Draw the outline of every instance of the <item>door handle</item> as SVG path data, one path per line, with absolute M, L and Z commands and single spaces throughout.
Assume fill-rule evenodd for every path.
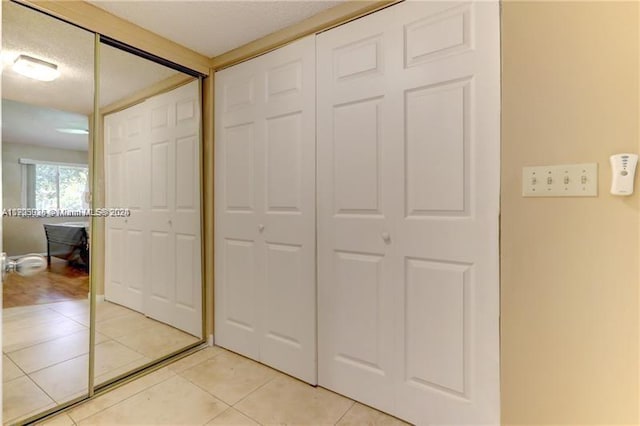
M 16 273 L 22 276 L 31 276 L 45 270 L 47 265 L 46 259 L 42 256 L 37 254 L 31 254 L 23 256 L 15 260 L 10 260 L 6 254 L 7 253 L 2 253 L 0 259 L 0 268 L 3 278 L 9 273 Z
M 387 232 L 382 232 L 381 236 L 383 240 L 386 244 L 389 244 L 391 240 L 391 237 L 389 233 Z

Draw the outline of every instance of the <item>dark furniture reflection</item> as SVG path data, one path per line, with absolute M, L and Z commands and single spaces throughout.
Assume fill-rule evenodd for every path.
M 76 222 L 72 223 L 44 224 L 44 227 L 47 240 L 47 259 L 48 265 L 50 265 L 52 256 L 67 260 L 69 264 L 82 267 L 88 271 L 89 269 L 89 242 L 88 225 L 81 222 Z

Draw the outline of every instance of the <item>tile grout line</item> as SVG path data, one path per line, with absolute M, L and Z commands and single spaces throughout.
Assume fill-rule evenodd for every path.
M 76 424 L 95 416 L 104 411 L 122 403 L 127 400 L 151 388 L 161 384 L 178 375 L 173 372 L 168 370 L 171 374 L 166 378 L 158 382 L 148 386 L 108 406 L 103 408 L 88 416 L 82 418 L 76 421 L 71 415 L 70 413 L 76 409 L 86 404 L 89 404 L 96 401 L 105 396 L 111 395 L 111 393 L 120 389 L 130 384 L 149 376 L 162 370 L 160 369 L 141 377 L 118 388 L 109 391 L 103 394 L 99 395 L 96 399 L 92 399 L 88 400 L 77 406 L 65 412 Z
M 152 324 L 147 327 L 144 327 L 134 331 L 132 333 L 112 338 L 113 340 L 134 351 L 138 353 L 142 353 L 140 351 L 126 344 L 119 339 L 121 339 L 134 334 L 139 333 L 149 328 L 156 327 L 160 325 L 163 326 L 162 328 L 170 329 L 179 331 L 185 335 L 189 334 L 177 329 L 170 326 L 159 321 L 153 320 L 151 317 L 150 319 L 157 322 L 157 324 Z M 160 355 L 155 354 L 149 357 L 151 360 L 156 359 L 160 356 L 164 356 L 162 354 Z M 181 344 L 177 349 L 182 348 L 187 345 Z M 147 358 L 147 355 L 143 354 L 141 355 Z
M 22 328 L 32 328 L 44 325 L 48 323 L 56 323 L 56 320 L 61 320 L 63 321 L 68 320 L 73 322 L 84 327 L 87 331 L 89 327 L 85 325 L 69 316 L 68 315 L 58 311 L 51 307 L 47 306 L 35 311 L 25 311 L 26 314 L 34 312 L 50 311 L 52 313 L 60 316 L 64 318 L 53 319 L 55 321 L 45 321 L 41 324 L 37 324 Z M 83 330 L 77 330 L 68 334 L 73 334 Z M 51 340 L 46 340 L 38 343 L 43 343 Z M 30 347 L 34 345 L 30 345 L 25 347 Z M 67 335 L 63 335 L 62 338 Z M 4 323 L 4 317 L 3 320 Z
M 27 374 L 22 367 L 16 363 L 14 359 L 7 353 L 3 352 L 3 355 L 7 357 L 12 364 L 22 372 L 24 376 L 28 376 L 28 372 Z M 4 384 L 4 379 L 2 383 Z M 4 371 L 4 367 L 3 365 L 3 369 Z M 13 380 L 16 378 L 12 379 Z
M 39 385 L 36 381 L 32 379 L 29 375 L 25 374 L 26 379 L 27 379 L 41 391 L 44 395 L 50 399 L 50 404 L 53 404 L 55 406 L 60 405 L 55 398 L 54 398 Z M 20 415 L 11 421 L 21 418 L 26 418 L 25 415 L 36 413 L 42 410 L 40 407 L 39 409 Z M 7 382 L 6 383 L 23 378 L 19 377 Z M 3 389 L 4 391 L 5 383 L 6 382 L 2 382 Z M 49 404 L 45 405 L 48 406 Z
M 162 368 L 139 378 L 122 386 L 123 387 L 156 373 L 165 369 L 169 373 L 170 373 L 168 377 L 158 382 L 148 386 L 110 405 L 101 409 L 90 415 L 82 418 L 77 421 L 72 417 L 71 413 L 74 409 L 65 412 L 68 414 L 68 415 L 76 425 L 80 422 L 90 418 L 127 400 L 151 388 L 161 384 L 174 377 L 178 376 L 188 381 L 188 379 L 184 378 L 178 373 L 168 368 L 172 364 L 170 364 Z M 81 407 L 86 404 L 89 404 L 104 396 L 109 395 L 111 391 L 116 391 L 121 388 L 117 388 L 99 396 L 95 399 L 86 401 L 81 404 L 77 407 L 73 407 L 76 408 Z
M 231 409 L 236 411 L 242 415 L 253 421 L 257 424 L 261 426 L 264 426 L 264 424 L 258 421 L 245 413 L 242 412 L 234 407 L 230 405 L 225 409 L 225 410 L 216 416 L 206 422 L 202 424 L 203 426 L 222 416 L 225 412 Z
M 49 368 L 57 366 L 65 362 L 73 360 L 79 358 L 83 356 L 88 355 L 88 351 L 87 353 L 84 353 L 76 355 L 71 357 L 45 366 L 37 369 L 30 372 L 25 372 L 25 375 L 29 376 L 36 373 L 40 372 Z M 17 363 L 16 361 L 11 358 L 14 364 L 20 368 Z M 9 357 L 8 353 L 6 355 Z
M 18 368 L 23 372 L 25 377 L 26 377 L 48 397 L 52 400 L 54 404 L 60 404 L 60 402 L 45 390 L 31 375 L 47 369 L 51 368 L 69 361 L 83 357 L 88 355 L 87 352 L 58 362 L 28 373 L 25 372 L 9 355 L 10 354 L 5 354 L 16 366 Z M 141 356 L 137 359 L 147 358 L 143 354 L 130 348 L 116 340 L 107 337 L 105 341 L 99 343 L 97 346 L 111 341 L 115 343 L 119 344 Z M 75 395 L 75 392 L 68 395 L 62 397 L 63 400 L 71 398 Z M 108 371 L 103 374 L 95 378 L 101 377 L 109 373 Z M 78 392 L 84 393 L 82 389 Z M 88 394 L 88 388 L 87 391 Z
M 16 367 L 23 375 L 11 380 L 12 381 L 24 377 L 43 393 L 51 401 L 47 406 L 51 404 L 57 405 L 60 403 L 41 387 L 31 375 L 47 369 L 61 364 L 65 362 L 80 358 L 87 355 L 85 352 L 43 367 L 28 373 L 21 367 L 16 362 L 10 355 L 10 353 L 16 352 L 43 344 L 54 342 L 57 340 L 66 338 L 73 335 L 83 333 L 89 331 L 88 327 L 69 315 L 58 311 L 50 307 L 44 307 L 38 312 L 48 311 L 60 316 L 52 321 L 45 321 L 41 324 L 35 326 L 49 326 L 59 324 L 60 322 L 71 321 L 71 323 L 78 325 L 83 328 L 49 339 L 46 339 L 14 350 L 10 352 L 2 352 Z M 99 344 L 111 342 L 118 344 L 141 356 L 139 359 L 146 358 L 146 355 L 116 339 L 104 334 L 105 340 Z M 91 415 L 95 415 L 104 410 L 120 403 L 128 399 L 177 375 L 174 371 L 168 370 L 172 374 L 164 380 L 153 385 L 146 387 L 124 399 L 101 410 Z M 126 316 L 128 312 L 104 320 L 104 322 L 118 319 Z M 64 412 L 75 425 L 76 421 L 69 414 L 70 410 Z M 209 358 L 203 360 L 203 362 L 212 358 L 220 354 L 216 354 Z M 144 327 L 137 331 L 144 330 L 151 327 Z M 77 318 L 82 314 L 74 316 Z M 30 326 L 25 328 L 33 328 Z M 103 334 L 96 332 L 98 334 Z
M 232 406 L 231 408 L 232 408 L 241 414 L 253 421 L 259 425 L 263 426 L 264 424 L 259 421 L 248 414 L 244 412 L 239 409 Z
M 245 400 L 258 391 L 277 379 L 279 376 L 284 374 L 277 370 L 273 369 L 277 374 L 262 385 L 250 392 L 234 404 L 231 406 L 236 410 L 247 417 L 261 425 L 263 424 L 257 420 L 247 413 L 243 411 L 239 408 L 236 408 L 236 406 Z M 270 366 L 266 368 L 271 368 Z
M 10 353 L 25 349 L 30 348 L 39 344 L 46 343 L 56 340 L 59 338 L 67 337 L 78 332 L 84 331 L 89 329 L 87 327 L 81 324 L 76 322 L 80 326 L 85 327 L 85 330 L 75 330 L 66 334 L 63 334 L 49 339 L 49 338 L 41 341 L 37 341 L 31 344 L 9 351 L 3 348 L 3 353 Z M 27 328 L 35 328 L 33 327 L 24 327 Z M 75 322 L 75 321 L 69 319 L 70 321 Z M 38 324 L 41 326 L 42 324 Z
M 278 371 L 259 363 L 257 363 L 278 373 L 273 377 L 269 379 L 264 383 L 253 390 L 239 400 L 232 404 L 228 403 L 219 397 L 203 387 L 186 377 L 180 374 L 191 369 L 224 353 L 222 352 L 218 354 L 182 371 L 177 373 L 178 375 L 205 392 L 226 405 L 230 408 L 234 408 L 235 409 L 242 414 L 259 424 L 262 425 L 261 423 L 247 414 L 234 407 L 252 394 L 268 384 L 277 378 L 279 374 L 283 374 Z M 250 361 L 257 362 L 243 356 L 227 350 L 223 348 L 220 348 L 230 353 Z
M 183 369 L 179 371 L 174 372 L 184 378 L 190 382 L 192 382 L 186 377 L 182 376 L 181 372 L 182 373 L 195 367 L 216 357 L 224 353 L 225 352 L 220 352 L 216 354 L 214 354 L 210 357 L 203 360 L 189 367 Z M 192 354 L 175 362 L 176 363 L 189 358 L 189 357 L 194 355 L 200 352 L 201 351 L 205 350 L 208 348 L 204 348 Z M 175 363 L 171 363 L 166 367 L 170 367 L 170 366 Z
M 84 356 L 88 356 L 88 352 L 86 353 L 82 353 L 54 363 L 48 365 L 29 372 L 28 373 L 20 368 L 18 364 L 14 359 L 10 357 L 10 355 L 5 353 L 6 356 L 10 358 L 13 363 L 25 373 L 25 375 L 29 376 L 36 373 L 40 372 L 49 368 L 57 366 L 64 363 Z M 107 339 L 95 345 L 98 346 L 107 343 L 110 341 L 117 343 L 120 343 L 108 337 Z M 55 339 L 44 343 L 49 343 L 59 339 Z M 64 336 L 61 338 L 68 337 L 69 336 Z M 135 352 L 139 354 L 136 350 Z M 143 355 L 140 356 L 143 357 Z
M 18 417 L 13 418 L 10 420 L 5 421 L 4 417 L 3 419 L 3 425 L 12 425 L 21 424 L 17 422 L 19 422 L 31 417 L 37 414 L 43 410 L 56 407 L 55 406 L 55 402 L 53 402 L 51 407 L 47 406 L 26 413 L 18 416 Z M 45 408 L 48 407 L 50 408 Z
M 65 335 L 58 336 L 49 340 L 39 341 L 37 342 L 21 348 L 9 351 L 6 351 L 3 349 L 2 353 L 8 356 L 10 354 L 27 349 L 32 348 L 38 345 L 43 344 L 50 343 L 56 340 L 68 337 L 74 334 L 79 333 L 86 331 L 88 331 L 88 329 L 86 330 L 77 330 Z
M 179 372 L 176 372 L 176 374 L 187 381 L 213 397 L 217 400 L 223 403 L 229 407 L 233 407 L 233 405 L 228 403 L 208 390 L 201 386 L 182 374 L 183 373 L 196 367 L 215 358 L 224 353 L 225 352 L 221 352 L 194 365 Z
M 347 409 L 334 424 L 334 425 L 338 425 L 340 422 L 354 406 L 355 406 L 356 402 L 355 400 L 351 400 L 351 404 Z

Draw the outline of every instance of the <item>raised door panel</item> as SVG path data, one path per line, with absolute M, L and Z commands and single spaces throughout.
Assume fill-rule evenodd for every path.
M 461 81 L 448 81 L 416 89 L 405 91 L 406 119 L 405 169 L 406 199 L 406 217 L 430 215 L 462 216 L 468 214 L 470 186 L 469 163 L 470 121 L 471 83 L 468 78 Z
M 468 387 L 469 357 L 469 325 L 464 322 L 469 320 L 470 308 L 468 299 L 471 271 L 469 265 L 420 259 L 407 259 L 405 266 L 405 292 L 406 296 L 405 319 L 406 330 L 405 339 L 406 362 L 404 379 L 410 384 L 430 391 L 443 392 L 464 398 Z
M 385 376 L 383 358 L 384 343 L 389 344 L 381 334 L 381 326 L 380 321 L 384 316 L 381 311 L 385 309 L 383 285 L 386 285 L 383 274 L 383 256 L 377 254 L 336 251 L 334 264 L 335 272 L 335 322 L 345 324 L 335 335 L 335 361 L 369 372 L 373 372 L 381 376 Z
M 150 160 L 151 178 L 151 210 L 169 210 L 169 185 L 167 172 L 169 161 L 169 154 L 170 146 L 167 140 L 151 143 L 151 156 Z
M 332 139 L 333 157 L 333 182 L 332 189 L 334 196 L 334 212 L 339 215 L 382 215 L 382 191 L 381 150 L 380 119 L 381 98 L 355 101 L 344 105 L 334 106 L 332 121 L 334 130 Z
M 123 198 L 122 184 L 123 176 L 123 154 L 120 152 L 111 152 L 106 157 L 107 164 L 106 167 L 106 181 L 108 182 L 106 190 L 106 207 L 118 207 L 124 205 Z
M 147 298 L 147 314 L 151 317 L 170 324 L 173 316 L 172 312 L 169 308 L 175 297 L 174 275 L 175 261 L 172 235 L 168 232 L 150 231 L 150 268 L 149 292 Z
M 197 320 L 202 309 L 202 284 L 200 278 L 199 270 L 201 269 L 200 244 L 198 236 L 181 234 L 176 234 L 176 253 L 175 262 L 177 274 L 182 282 L 176 286 L 175 303 L 177 314 L 174 319 L 176 327 L 197 336 L 202 335 L 201 325 Z
M 223 175 L 224 201 L 226 213 L 238 212 L 240 211 L 251 212 L 255 210 L 255 151 L 254 128 L 253 122 L 224 129 L 223 150 Z
M 145 167 L 142 150 L 139 148 L 134 148 L 136 149 L 128 150 L 125 154 L 125 176 L 127 184 L 126 185 L 126 206 L 132 210 L 137 211 L 142 210 L 143 192 L 146 188 L 144 175 Z
M 253 358 L 259 357 L 259 348 L 257 336 L 259 325 L 259 310 L 257 294 L 260 277 L 257 273 L 259 252 L 255 241 L 225 238 L 221 249 L 217 249 L 217 259 L 223 258 L 216 263 L 216 273 L 220 278 L 216 287 L 216 295 L 221 294 L 225 297 L 216 297 L 216 335 L 216 340 L 218 344 Z
M 267 166 L 266 171 L 266 210 L 273 213 L 282 212 L 296 212 L 300 214 L 302 193 L 302 148 L 300 144 L 302 132 L 302 113 L 298 111 L 291 114 L 272 118 L 267 120 L 266 157 Z
M 176 209 L 185 212 L 198 214 L 199 201 L 200 195 L 199 190 L 199 170 L 198 166 L 199 152 L 198 141 L 194 134 L 186 137 L 178 138 L 176 144 Z
M 300 349 L 301 341 L 304 337 L 298 323 L 290 321 L 292 316 L 301 317 L 305 315 L 303 304 L 291 304 L 289 300 L 303 300 L 304 294 L 300 284 L 303 280 L 302 247 L 293 245 L 268 244 L 266 248 L 266 290 L 267 298 L 265 302 L 269 307 L 263 320 L 267 338 L 289 346 L 295 350 Z M 286 299 L 281 296 L 288 295 Z
M 105 268 L 105 298 L 108 300 L 118 300 L 123 299 L 125 294 L 123 280 L 123 261 L 122 257 L 123 253 L 123 230 L 114 226 L 107 226 L 105 234 L 106 258 L 106 265 L 108 269 Z

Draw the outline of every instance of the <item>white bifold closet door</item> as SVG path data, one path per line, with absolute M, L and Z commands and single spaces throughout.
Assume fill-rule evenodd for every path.
M 131 216 L 127 218 L 108 217 L 106 221 L 105 298 L 199 337 L 202 333 L 201 229 L 200 208 L 200 147 L 199 143 L 200 119 L 199 84 L 195 81 L 170 91 L 153 97 L 139 104 L 105 117 L 105 167 L 106 207 L 131 208 Z
M 315 37 L 311 36 L 264 55 L 216 73 L 215 143 L 216 193 L 215 222 L 215 343 L 219 345 L 269 365 L 312 384 L 316 383 L 316 318 L 315 171 Z
M 498 275 L 499 147 L 499 2 L 405 2 L 320 34 L 317 39 L 318 153 L 318 240 L 319 384 L 417 424 L 499 424 L 499 279 Z

